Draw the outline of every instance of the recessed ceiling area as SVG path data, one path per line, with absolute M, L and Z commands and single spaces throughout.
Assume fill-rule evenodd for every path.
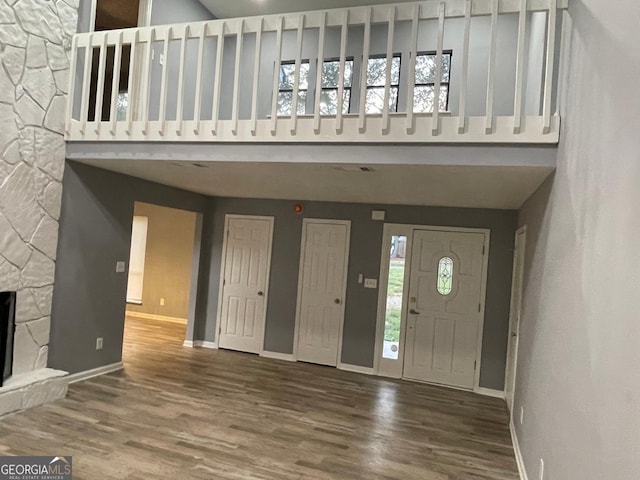
M 200 2 L 218 18 L 230 18 L 293 12 L 298 12 L 350 7 L 380 4 L 400 3 L 407 2 L 412 0 L 329 0 L 300 0 L 296 1 L 288 0 L 242 0 L 238 1 L 220 0 L 200 0 Z
M 551 167 L 488 167 L 425 165 L 358 165 L 303 163 L 198 162 L 155 160 L 125 160 L 101 159 L 97 160 L 82 160 L 83 163 L 159 183 L 211 196 L 384 204 L 509 209 L 518 209 L 553 171 Z

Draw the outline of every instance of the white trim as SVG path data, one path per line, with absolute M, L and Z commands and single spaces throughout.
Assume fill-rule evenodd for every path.
M 517 375 L 517 360 L 519 344 L 519 338 L 516 338 L 514 351 L 512 351 L 512 344 L 511 337 L 515 326 L 519 337 L 522 308 L 523 286 L 526 257 L 527 226 L 525 225 L 517 230 L 515 236 L 513 263 L 511 295 L 509 324 L 508 331 L 508 347 L 506 359 L 504 388 L 506 392 L 511 381 L 509 377 L 510 373 L 513 379 L 513 387 L 510 395 L 505 397 L 509 411 L 512 411 L 515 398 L 515 390 Z M 514 293 L 514 286 L 516 282 L 516 275 L 520 284 L 520 294 L 519 298 L 515 298 Z M 513 361 L 512 370 L 509 369 L 512 358 Z M 522 235 L 522 241 L 520 245 L 519 239 Z M 515 306 L 517 304 L 517 312 L 514 312 Z M 523 260 L 518 264 L 519 259 Z
M 366 367 L 355 365 L 342 363 L 338 363 L 337 369 L 345 371 L 363 374 L 370 375 L 375 375 L 374 367 Z
M 478 387 L 473 390 L 474 393 L 484 396 L 496 398 L 500 399 L 505 400 L 505 392 L 503 391 L 482 387 Z
M 304 266 L 307 225 L 315 223 L 320 224 L 345 225 L 347 230 L 345 242 L 346 242 L 343 273 L 343 281 L 344 283 L 342 295 L 341 310 L 341 316 L 339 330 L 338 345 L 336 359 L 336 366 L 340 365 L 340 360 L 342 352 L 343 336 L 348 278 L 348 272 L 351 241 L 351 220 L 326 219 L 312 218 L 304 218 L 302 226 L 300 257 L 299 261 L 298 284 L 294 333 L 293 357 L 296 362 L 297 356 L 300 316 L 302 296 Z
M 231 214 L 226 214 L 223 235 L 223 241 L 221 263 L 219 278 L 218 300 L 216 320 L 216 346 L 220 341 L 220 337 L 222 326 L 222 312 L 224 289 L 224 280 L 225 276 L 229 226 L 230 220 L 235 219 L 269 221 L 269 240 L 267 248 L 267 254 L 266 277 L 264 291 L 264 306 L 261 325 L 261 338 L 260 347 L 258 352 L 245 352 L 262 354 L 264 350 L 264 341 L 266 330 L 266 320 L 269 292 L 269 285 L 271 273 L 271 268 L 275 217 L 271 216 L 262 216 Z
M 188 340 L 183 341 L 183 347 L 188 348 L 199 348 L 214 349 L 218 349 L 218 346 L 216 342 L 203 341 L 197 340 L 192 341 Z
M 510 420 L 510 429 L 512 440 L 513 447 L 520 477 L 521 480 L 528 480 L 528 476 L 519 443 L 513 420 Z
M 124 368 L 123 361 L 81 372 L 70 375 L 65 378 L 69 384 L 75 383 L 89 379 L 106 374 L 121 370 Z
M 94 32 L 95 30 L 95 26 L 97 11 L 97 0 L 91 0 L 90 14 L 90 18 L 88 28 L 88 32 Z
M 172 323 L 182 324 L 187 325 L 187 319 L 183 318 L 173 317 L 147 313 L 131 311 L 127 310 L 126 312 L 126 316 L 136 317 L 139 318 L 160 321 Z
M 294 358 L 293 354 L 288 354 L 263 350 L 260 354 L 261 357 L 278 360 L 293 362 L 295 361 Z
M 138 27 L 147 27 L 151 25 L 151 19 L 153 0 L 140 0 L 139 4 L 138 21 Z

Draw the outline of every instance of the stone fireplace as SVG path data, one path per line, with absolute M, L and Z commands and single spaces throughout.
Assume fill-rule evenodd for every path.
M 78 0 L 14 0 L 9 2 L 0 1 L 0 292 L 15 292 L 15 323 L 11 375 L 0 389 L 0 415 L 38 405 L 65 396 L 67 386 L 63 372 L 47 369 L 50 321 L 65 154 L 64 117 L 70 70 L 68 54 L 72 36 L 76 32 Z

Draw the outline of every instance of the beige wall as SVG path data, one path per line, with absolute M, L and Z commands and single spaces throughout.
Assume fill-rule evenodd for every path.
M 188 309 L 196 217 L 195 213 L 136 202 L 133 215 L 149 217 L 148 226 L 142 305 L 127 304 L 127 311 L 187 319 Z M 164 297 L 164 306 L 160 305 L 160 299 Z

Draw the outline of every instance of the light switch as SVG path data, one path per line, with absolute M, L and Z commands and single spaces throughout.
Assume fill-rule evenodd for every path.
M 377 287 L 377 279 L 365 279 L 364 286 L 366 288 L 376 289 Z
M 126 270 L 126 262 L 122 261 L 118 261 L 116 265 L 116 273 L 124 273 Z
M 363 274 L 359 274 L 358 279 L 358 283 L 361 284 L 363 283 L 364 279 L 364 278 Z

